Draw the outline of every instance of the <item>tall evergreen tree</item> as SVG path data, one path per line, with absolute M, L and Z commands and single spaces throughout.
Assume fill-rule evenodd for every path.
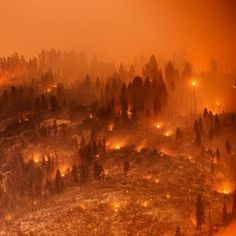
M 205 222 L 205 217 L 204 206 L 203 201 L 201 195 L 199 195 L 197 196 L 196 207 L 196 228 L 197 230 L 201 230 L 202 228 L 202 226 Z
M 59 169 L 56 171 L 55 183 L 56 189 L 56 191 L 59 193 L 63 191 L 63 186 L 64 188 L 63 183 L 61 173 Z

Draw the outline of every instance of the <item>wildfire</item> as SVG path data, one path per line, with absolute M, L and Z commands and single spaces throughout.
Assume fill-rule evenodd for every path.
M 143 207 L 148 207 L 150 203 L 150 202 L 146 200 L 147 201 L 143 201 L 142 204 Z
M 132 113 L 129 109 L 127 112 L 127 115 L 130 120 L 132 116 Z
M 118 203 L 114 203 L 113 206 L 113 210 L 116 212 L 118 212 L 120 207 L 120 204 Z
M 171 135 L 170 132 L 171 131 L 166 131 L 164 134 L 164 136 L 169 137 Z
M 170 198 L 170 194 L 166 194 L 166 198 L 169 199 Z
M 228 184 L 223 184 L 223 185 L 217 188 L 217 192 L 225 195 L 229 195 L 232 191 L 232 186 L 231 188 L 230 184 L 226 183 Z
M 150 175 L 146 175 L 142 178 L 144 179 L 149 180 L 152 178 L 152 175 L 148 174 Z
M 141 143 L 136 146 L 135 151 L 139 152 L 144 148 L 146 147 L 146 140 L 143 140 Z
M 112 123 L 111 122 L 108 126 L 108 131 L 111 132 L 112 132 L 114 128 L 114 124 Z
M 120 150 L 121 146 L 120 148 L 120 145 L 116 145 L 115 148 L 116 150 Z

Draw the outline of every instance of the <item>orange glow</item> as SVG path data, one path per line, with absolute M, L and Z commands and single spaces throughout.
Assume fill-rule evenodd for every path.
M 120 207 L 120 204 L 116 202 L 117 203 L 114 203 L 112 207 L 115 212 L 118 212 Z
M 225 183 L 220 185 L 219 185 L 216 190 L 217 192 L 222 194 L 227 195 L 232 193 L 233 189 L 231 185 L 232 184 L 226 183 Z
M 120 145 L 116 145 L 115 148 L 116 150 L 120 150 L 121 146 L 120 148 Z
M 135 150 L 138 152 L 139 152 L 144 148 L 146 147 L 146 140 L 143 140 L 141 143 L 136 146 Z
M 195 88 L 196 84 L 196 81 L 194 81 L 196 80 L 192 81 L 192 86 L 194 86 Z
M 171 136 L 172 132 L 169 130 L 168 130 L 164 132 L 164 136 L 168 137 Z
M 162 128 L 161 127 L 161 125 L 162 124 L 159 123 L 155 124 L 155 127 L 158 129 Z
M 112 132 L 114 128 L 114 124 L 112 123 L 111 122 L 108 126 L 108 131 L 111 132 Z
M 146 201 L 143 201 L 141 205 L 144 207 L 148 207 L 150 203 L 147 199 Z

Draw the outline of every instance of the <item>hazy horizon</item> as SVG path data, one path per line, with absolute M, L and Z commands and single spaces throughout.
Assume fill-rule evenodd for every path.
M 211 58 L 215 58 L 226 71 L 235 70 L 236 64 L 234 57 L 236 50 L 235 40 L 236 32 L 234 25 L 236 18 L 235 7 L 236 3 L 231 0 L 225 1 L 221 0 L 193 1 L 181 0 L 177 2 L 172 0 L 149 0 L 145 1 L 123 0 L 118 1 L 112 0 L 102 0 L 98 2 L 94 0 L 81 1 L 71 0 L 66 1 L 58 0 L 36 0 L 32 1 L 28 0 L 17 1 L 1 1 L 0 13 L 3 20 L 0 23 L 0 55 L 6 56 L 17 51 L 27 57 L 38 54 L 43 49 L 52 49 L 83 51 L 90 55 L 96 55 L 103 60 L 116 63 L 133 61 L 136 56 L 148 56 L 153 54 L 165 59 L 189 59 L 195 64 L 196 68 L 207 69 Z

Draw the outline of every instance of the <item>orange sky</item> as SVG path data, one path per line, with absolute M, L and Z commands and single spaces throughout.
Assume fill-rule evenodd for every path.
M 91 55 L 96 54 L 104 59 L 117 62 L 131 60 L 136 56 L 154 53 L 165 58 L 175 56 L 191 58 L 198 66 L 206 66 L 212 56 L 216 58 L 227 68 L 236 66 L 235 58 L 236 50 L 236 29 L 235 25 L 236 19 L 236 1 L 230 0 L 109 0 L 0 0 L 0 55 L 7 55 L 17 51 L 28 56 L 37 54 L 42 48 L 47 49 L 55 48 L 65 50 L 75 49 L 77 51 L 85 51 Z

